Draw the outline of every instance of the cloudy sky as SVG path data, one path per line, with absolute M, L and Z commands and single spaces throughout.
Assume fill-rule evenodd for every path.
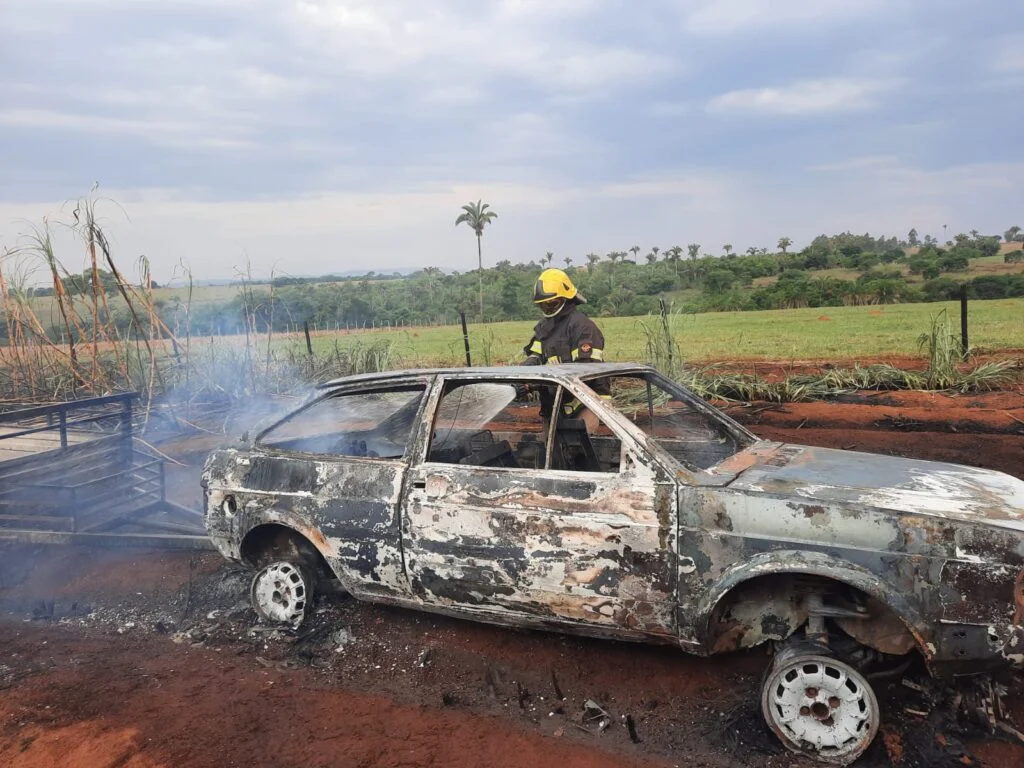
M 1024 4 L 1017 0 L 115 0 L 1 0 L 0 9 L 0 246 L 14 247 L 27 221 L 58 213 L 62 202 L 86 193 L 94 183 L 125 210 L 107 204 L 106 221 L 122 262 L 149 255 L 159 280 L 183 257 L 199 277 L 230 277 L 248 257 L 255 273 L 317 274 L 329 271 L 415 267 L 471 268 L 476 257 L 471 231 L 452 226 L 460 204 L 481 197 L 501 214 L 485 237 L 485 260 L 529 260 L 549 251 L 581 261 L 587 252 L 702 242 L 706 250 L 772 244 L 783 234 L 802 245 L 819 232 L 852 231 L 905 235 L 910 226 L 941 237 L 942 229 L 999 232 L 1024 219 Z M 67 259 L 80 258 L 74 244 L 62 243 Z

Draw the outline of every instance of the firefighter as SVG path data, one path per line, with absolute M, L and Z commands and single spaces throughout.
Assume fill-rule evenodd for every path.
M 560 269 L 550 268 L 543 271 L 536 282 L 534 290 L 534 302 L 545 317 L 535 325 L 533 337 L 524 349 L 527 356 L 524 365 L 600 362 L 604 360 L 604 336 L 591 319 L 577 310 L 577 306 L 586 302 L 566 273 Z M 598 419 L 574 398 L 562 404 L 565 417 L 583 419 L 591 435 L 597 427 Z M 544 388 L 541 392 L 541 417 L 548 418 L 552 406 L 550 392 Z M 590 385 L 603 399 L 608 396 L 607 384 L 598 380 Z
M 524 349 L 527 355 L 524 365 L 538 365 L 548 363 L 599 362 L 604 360 L 604 336 L 591 319 L 577 310 L 577 306 L 586 302 L 565 272 L 559 269 L 550 268 L 543 271 L 536 282 L 534 290 L 534 302 L 545 316 L 535 326 L 533 337 Z

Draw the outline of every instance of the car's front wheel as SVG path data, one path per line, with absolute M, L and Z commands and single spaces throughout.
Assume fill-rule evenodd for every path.
M 762 710 L 767 723 L 788 749 L 834 765 L 849 765 L 867 749 L 876 735 L 879 724 L 879 707 L 875 694 L 866 680 L 856 669 L 831 657 L 798 651 L 789 653 L 783 651 L 776 658 L 765 679 L 762 691 Z
M 268 623 L 289 625 L 296 627 L 301 624 L 312 604 L 313 593 L 315 588 L 313 570 L 303 565 L 285 561 L 277 561 L 266 565 L 259 570 L 253 579 L 250 589 L 250 599 L 256 612 L 262 620 Z

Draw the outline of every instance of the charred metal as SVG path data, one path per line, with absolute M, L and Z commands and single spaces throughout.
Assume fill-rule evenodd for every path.
M 213 453 L 205 464 L 206 522 L 212 540 L 225 556 L 258 564 L 266 526 L 295 538 L 297 557 L 313 560 L 355 597 L 502 624 L 677 645 L 703 655 L 787 639 L 812 626 L 843 635 L 882 654 L 920 653 L 937 675 L 1024 661 L 1024 482 L 1001 473 L 961 466 L 762 441 L 689 392 L 645 366 L 594 365 L 412 371 L 353 377 L 330 382 L 291 416 L 272 424 L 248 444 Z M 317 403 L 360 396 L 368 403 L 344 435 L 344 451 L 305 449 L 300 436 L 270 440 Z M 556 411 L 576 401 L 600 420 L 602 427 L 587 433 L 570 419 L 543 416 L 516 392 L 544 390 L 552 394 Z M 617 379 L 648 383 L 632 399 L 613 396 Z M 597 395 L 596 380 L 612 381 L 612 400 Z M 450 414 L 453 391 L 466 396 L 455 416 Z M 649 395 L 653 386 L 668 395 L 658 400 Z

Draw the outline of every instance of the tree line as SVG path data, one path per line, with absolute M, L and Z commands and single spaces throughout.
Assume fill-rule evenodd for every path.
M 920 240 L 912 229 L 906 239 L 847 233 L 817 237 L 804 249 L 792 252 L 790 238 L 780 238 L 775 250 L 751 247 L 739 254 L 727 243 L 718 255 L 703 254 L 701 244 L 644 249 L 637 246 L 604 254 L 559 257 L 551 251 L 527 263 L 500 262 L 490 268 L 450 273 L 431 266 L 405 276 L 368 274 L 362 277 L 278 278 L 266 284 L 244 283 L 233 298 L 219 302 L 189 302 L 178 298 L 155 300 L 157 314 L 170 328 L 195 334 L 236 334 L 249 329 L 295 330 L 307 322 L 314 328 L 359 328 L 457 323 L 461 311 L 472 321 L 483 306 L 486 321 L 537 319 L 531 293 L 539 271 L 552 265 L 567 270 L 587 300 L 584 311 L 594 316 L 632 316 L 656 312 L 662 299 L 684 312 L 750 310 L 948 300 L 957 296 L 964 282 L 972 298 L 1024 297 L 1024 274 L 985 275 L 967 279 L 971 261 L 1000 253 L 1000 238 L 977 233 L 959 234 L 941 246 L 931 237 Z M 113 300 L 101 321 L 127 329 L 133 322 L 127 310 Z M 86 293 L 92 288 L 87 275 L 71 279 L 68 290 Z M 839 268 L 856 274 L 839 279 L 822 272 Z M 1008 242 L 1024 242 L 1024 236 L 1014 228 L 1006 232 Z M 1013 250 L 1003 256 L 1009 262 L 1020 260 L 1024 252 Z M 105 290 L 113 290 L 102 269 L 99 276 Z M 903 271 L 921 278 L 909 283 Z
M 907 240 L 846 233 L 815 238 L 805 249 L 791 253 L 789 238 L 781 238 L 775 251 L 754 247 L 739 255 L 727 244 L 720 255 L 702 254 L 700 244 L 643 250 L 637 246 L 604 255 L 588 254 L 577 262 L 572 256 L 559 258 L 552 252 L 526 263 L 498 262 L 494 267 L 462 273 L 428 267 L 400 279 L 380 280 L 370 276 L 330 282 L 254 286 L 225 303 L 192 309 L 192 323 L 203 332 L 233 332 L 247 311 L 255 314 L 256 326 L 287 330 L 308 322 L 319 328 L 353 328 L 457 323 L 460 310 L 472 321 L 482 296 L 486 321 L 536 319 L 531 293 L 539 271 L 552 265 L 567 270 L 588 302 L 583 311 L 596 316 L 643 315 L 657 310 L 661 299 L 672 301 L 676 309 L 687 312 L 767 309 L 948 300 L 959 295 L 960 285 L 967 282 L 969 295 L 975 298 L 1024 297 L 1024 274 L 966 277 L 972 260 L 1000 253 L 1000 238 L 973 233 L 957 236 L 941 247 L 932 238 L 910 245 L 917 235 L 912 229 Z M 855 271 L 857 276 L 841 279 L 820 273 L 834 268 Z M 184 311 L 180 302 L 169 302 L 160 308 L 172 318 Z M 920 276 L 920 282 L 907 282 L 903 269 Z M 1015 262 L 1018 252 L 1009 252 L 1004 259 Z

